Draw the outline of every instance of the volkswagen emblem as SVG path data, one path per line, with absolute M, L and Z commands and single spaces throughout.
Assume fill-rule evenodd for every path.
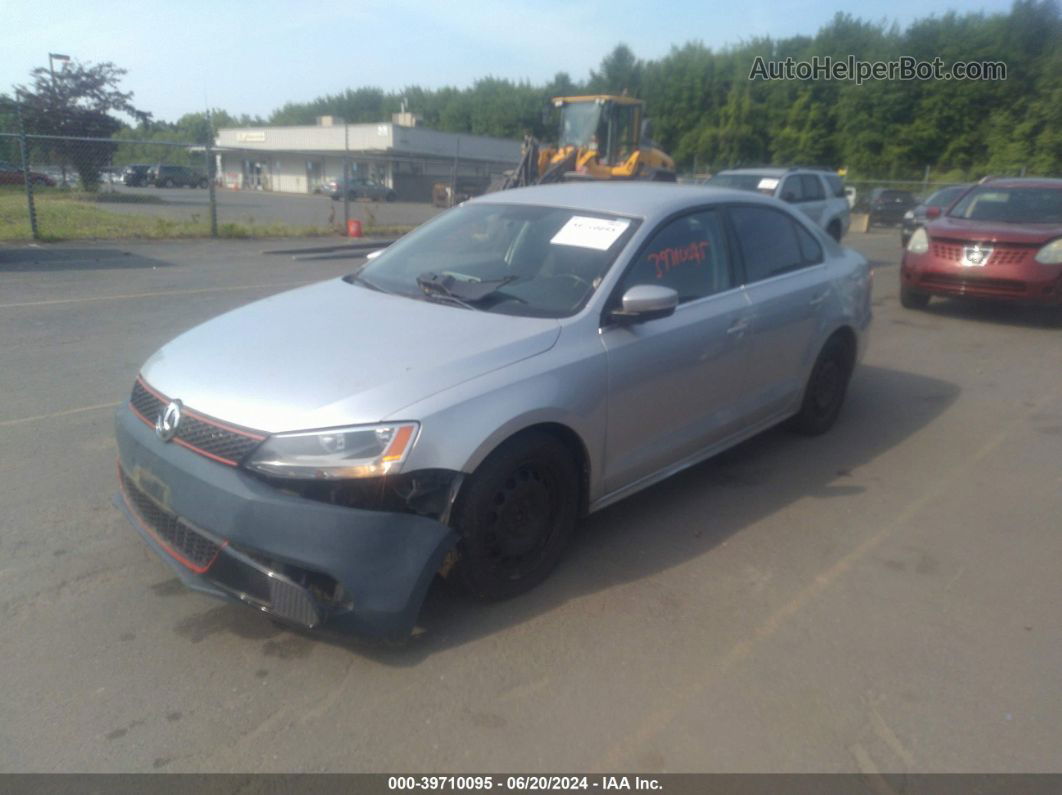
M 182 405 L 180 400 L 172 400 L 159 415 L 155 424 L 155 430 L 158 437 L 165 442 L 169 441 L 175 436 L 181 419 Z
M 963 253 L 964 264 L 975 266 L 981 266 L 985 264 L 991 255 L 993 250 L 991 247 L 982 247 L 979 243 L 972 246 L 964 246 Z

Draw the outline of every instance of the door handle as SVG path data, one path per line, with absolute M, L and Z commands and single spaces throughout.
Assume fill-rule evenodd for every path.
M 726 330 L 726 334 L 731 336 L 743 334 L 748 327 L 749 323 L 748 319 L 741 319 L 736 321 Z
M 809 301 L 809 305 L 813 307 L 817 306 L 823 303 L 829 295 L 829 291 L 825 291 L 820 295 L 813 298 Z

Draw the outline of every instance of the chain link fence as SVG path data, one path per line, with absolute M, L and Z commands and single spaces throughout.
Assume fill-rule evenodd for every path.
M 390 236 L 404 233 L 451 205 L 485 192 L 503 165 L 465 159 L 418 158 L 366 153 L 310 153 L 294 150 L 255 152 L 193 142 L 35 135 L 0 131 L 0 241 L 50 241 L 80 239 L 321 236 L 351 234 Z

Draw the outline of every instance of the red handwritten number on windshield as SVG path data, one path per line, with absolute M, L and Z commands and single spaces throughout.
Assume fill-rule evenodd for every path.
M 686 262 L 694 262 L 699 263 L 705 260 L 705 251 L 709 245 L 709 241 L 698 241 L 681 248 L 668 248 L 648 254 L 648 259 L 654 265 L 656 278 L 661 279 L 671 270 Z

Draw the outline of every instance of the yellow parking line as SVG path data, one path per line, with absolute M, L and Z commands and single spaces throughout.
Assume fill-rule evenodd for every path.
M 54 299 L 30 302 L 0 304 L 0 309 L 43 306 L 87 302 L 133 299 L 218 292 L 261 289 L 274 287 L 281 288 L 304 285 L 314 283 L 303 281 L 286 282 L 206 288 L 165 290 L 140 293 L 60 299 Z
M 17 419 L 0 421 L 0 427 L 6 427 L 29 423 L 93 411 L 109 408 L 113 408 L 121 404 L 112 402 L 112 403 L 99 404 L 91 406 L 83 407 L 56 412 Z

